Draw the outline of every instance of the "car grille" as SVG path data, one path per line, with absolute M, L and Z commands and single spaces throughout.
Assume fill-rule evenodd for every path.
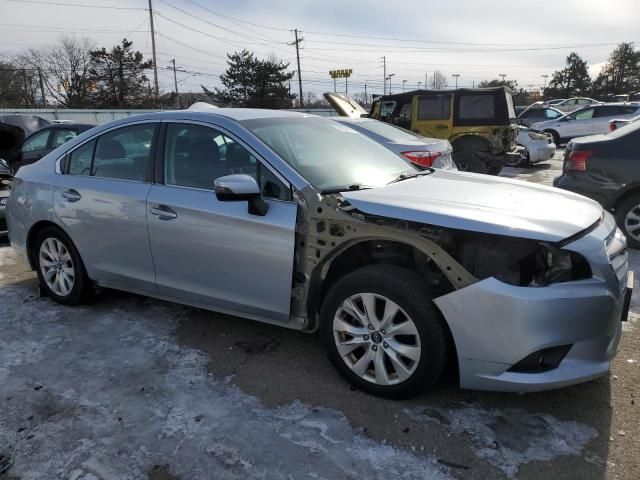
M 616 228 L 606 240 L 606 249 L 610 264 L 614 271 L 619 281 L 626 280 L 628 269 L 628 254 L 626 240 L 620 229 L 616 227 Z

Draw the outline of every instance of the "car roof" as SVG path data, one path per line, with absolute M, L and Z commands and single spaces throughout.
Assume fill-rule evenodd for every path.
M 307 113 L 284 110 L 261 109 L 253 108 L 218 108 L 212 105 L 202 104 L 200 105 L 195 105 L 188 109 L 184 110 L 165 112 L 158 112 L 159 115 L 168 115 L 173 116 L 177 114 L 183 114 L 186 112 L 200 113 L 226 117 L 238 121 L 268 118 L 291 117 L 302 117 L 318 116 Z

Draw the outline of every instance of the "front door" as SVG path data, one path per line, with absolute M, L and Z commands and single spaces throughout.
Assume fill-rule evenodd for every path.
M 189 303 L 225 312 L 241 314 L 250 317 L 286 322 L 289 318 L 294 256 L 294 238 L 297 204 L 292 201 L 290 188 L 243 146 L 226 133 L 205 125 L 189 123 L 169 123 L 166 128 L 163 168 L 163 184 L 154 184 L 148 197 L 149 233 L 159 293 Z M 249 214 L 247 201 L 231 202 L 219 201 L 213 191 L 214 179 L 231 174 L 248 174 L 258 181 L 269 207 L 265 216 Z
M 147 232 L 147 196 L 151 188 L 150 171 L 153 148 L 158 129 L 158 123 L 143 123 L 119 128 L 105 133 L 73 150 L 65 156 L 62 175 L 56 175 L 53 197 L 55 211 L 63 227 L 77 247 L 90 277 L 104 285 L 146 292 L 156 292 L 155 276 Z
M 571 138 L 590 135 L 594 132 L 594 115 L 595 109 L 592 107 L 588 107 L 577 111 L 569 115 L 565 118 L 563 120 L 564 125 L 560 134 L 562 138 Z
M 439 93 L 433 92 L 413 97 L 412 126 L 412 130 L 426 137 L 449 139 L 453 126 L 451 113 L 453 97 L 452 93 Z

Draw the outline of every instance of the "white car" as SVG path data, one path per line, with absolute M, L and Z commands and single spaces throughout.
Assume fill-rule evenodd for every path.
M 556 146 L 551 135 L 547 133 L 535 131 L 525 127 L 518 127 L 517 144 L 525 148 L 522 158 L 519 163 L 512 166 L 525 166 L 528 164 L 533 164 L 548 160 L 554 156 L 556 151 Z
M 531 125 L 531 129 L 549 133 L 553 136 L 554 142 L 557 145 L 564 141 L 577 137 L 598 134 L 606 134 L 609 130 L 609 121 L 615 118 L 626 119 L 640 114 L 640 104 L 630 103 L 616 103 L 612 104 L 606 104 L 589 106 L 563 116 L 557 119 L 540 122 Z
M 569 112 L 574 111 L 589 105 L 601 104 L 602 102 L 589 98 L 585 97 L 574 97 L 557 103 L 553 104 L 553 107 L 564 112 Z
M 637 116 L 630 118 L 625 119 L 617 118 L 609 120 L 609 131 L 613 131 L 628 124 L 633 123 L 640 120 L 640 115 L 637 115 Z

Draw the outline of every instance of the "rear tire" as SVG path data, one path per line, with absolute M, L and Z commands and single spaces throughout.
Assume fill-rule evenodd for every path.
M 58 303 L 66 305 L 76 305 L 89 299 L 92 293 L 91 284 L 80 256 L 69 237 L 59 229 L 54 227 L 47 227 L 38 233 L 35 242 L 33 254 L 36 270 L 41 287 L 50 298 Z
M 441 376 L 447 356 L 448 348 L 447 330 L 442 317 L 432 301 L 433 296 L 422 278 L 416 273 L 394 265 L 372 265 L 360 269 L 340 279 L 329 291 L 322 305 L 321 314 L 320 334 L 329 359 L 340 375 L 353 386 L 374 395 L 389 398 L 406 398 L 415 395 L 432 386 Z M 385 313 L 395 312 L 388 321 L 384 321 Z
M 462 171 L 487 174 L 489 170 L 488 162 L 479 157 L 476 153 L 469 151 L 453 151 L 453 160 L 459 170 Z
M 557 146 L 555 147 L 560 147 L 560 137 L 558 133 L 554 130 L 545 130 L 545 132 L 550 134 L 553 138 L 554 144 Z
M 616 206 L 615 216 L 617 224 L 626 236 L 628 245 L 635 249 L 640 249 L 640 194 L 633 194 L 625 199 Z

